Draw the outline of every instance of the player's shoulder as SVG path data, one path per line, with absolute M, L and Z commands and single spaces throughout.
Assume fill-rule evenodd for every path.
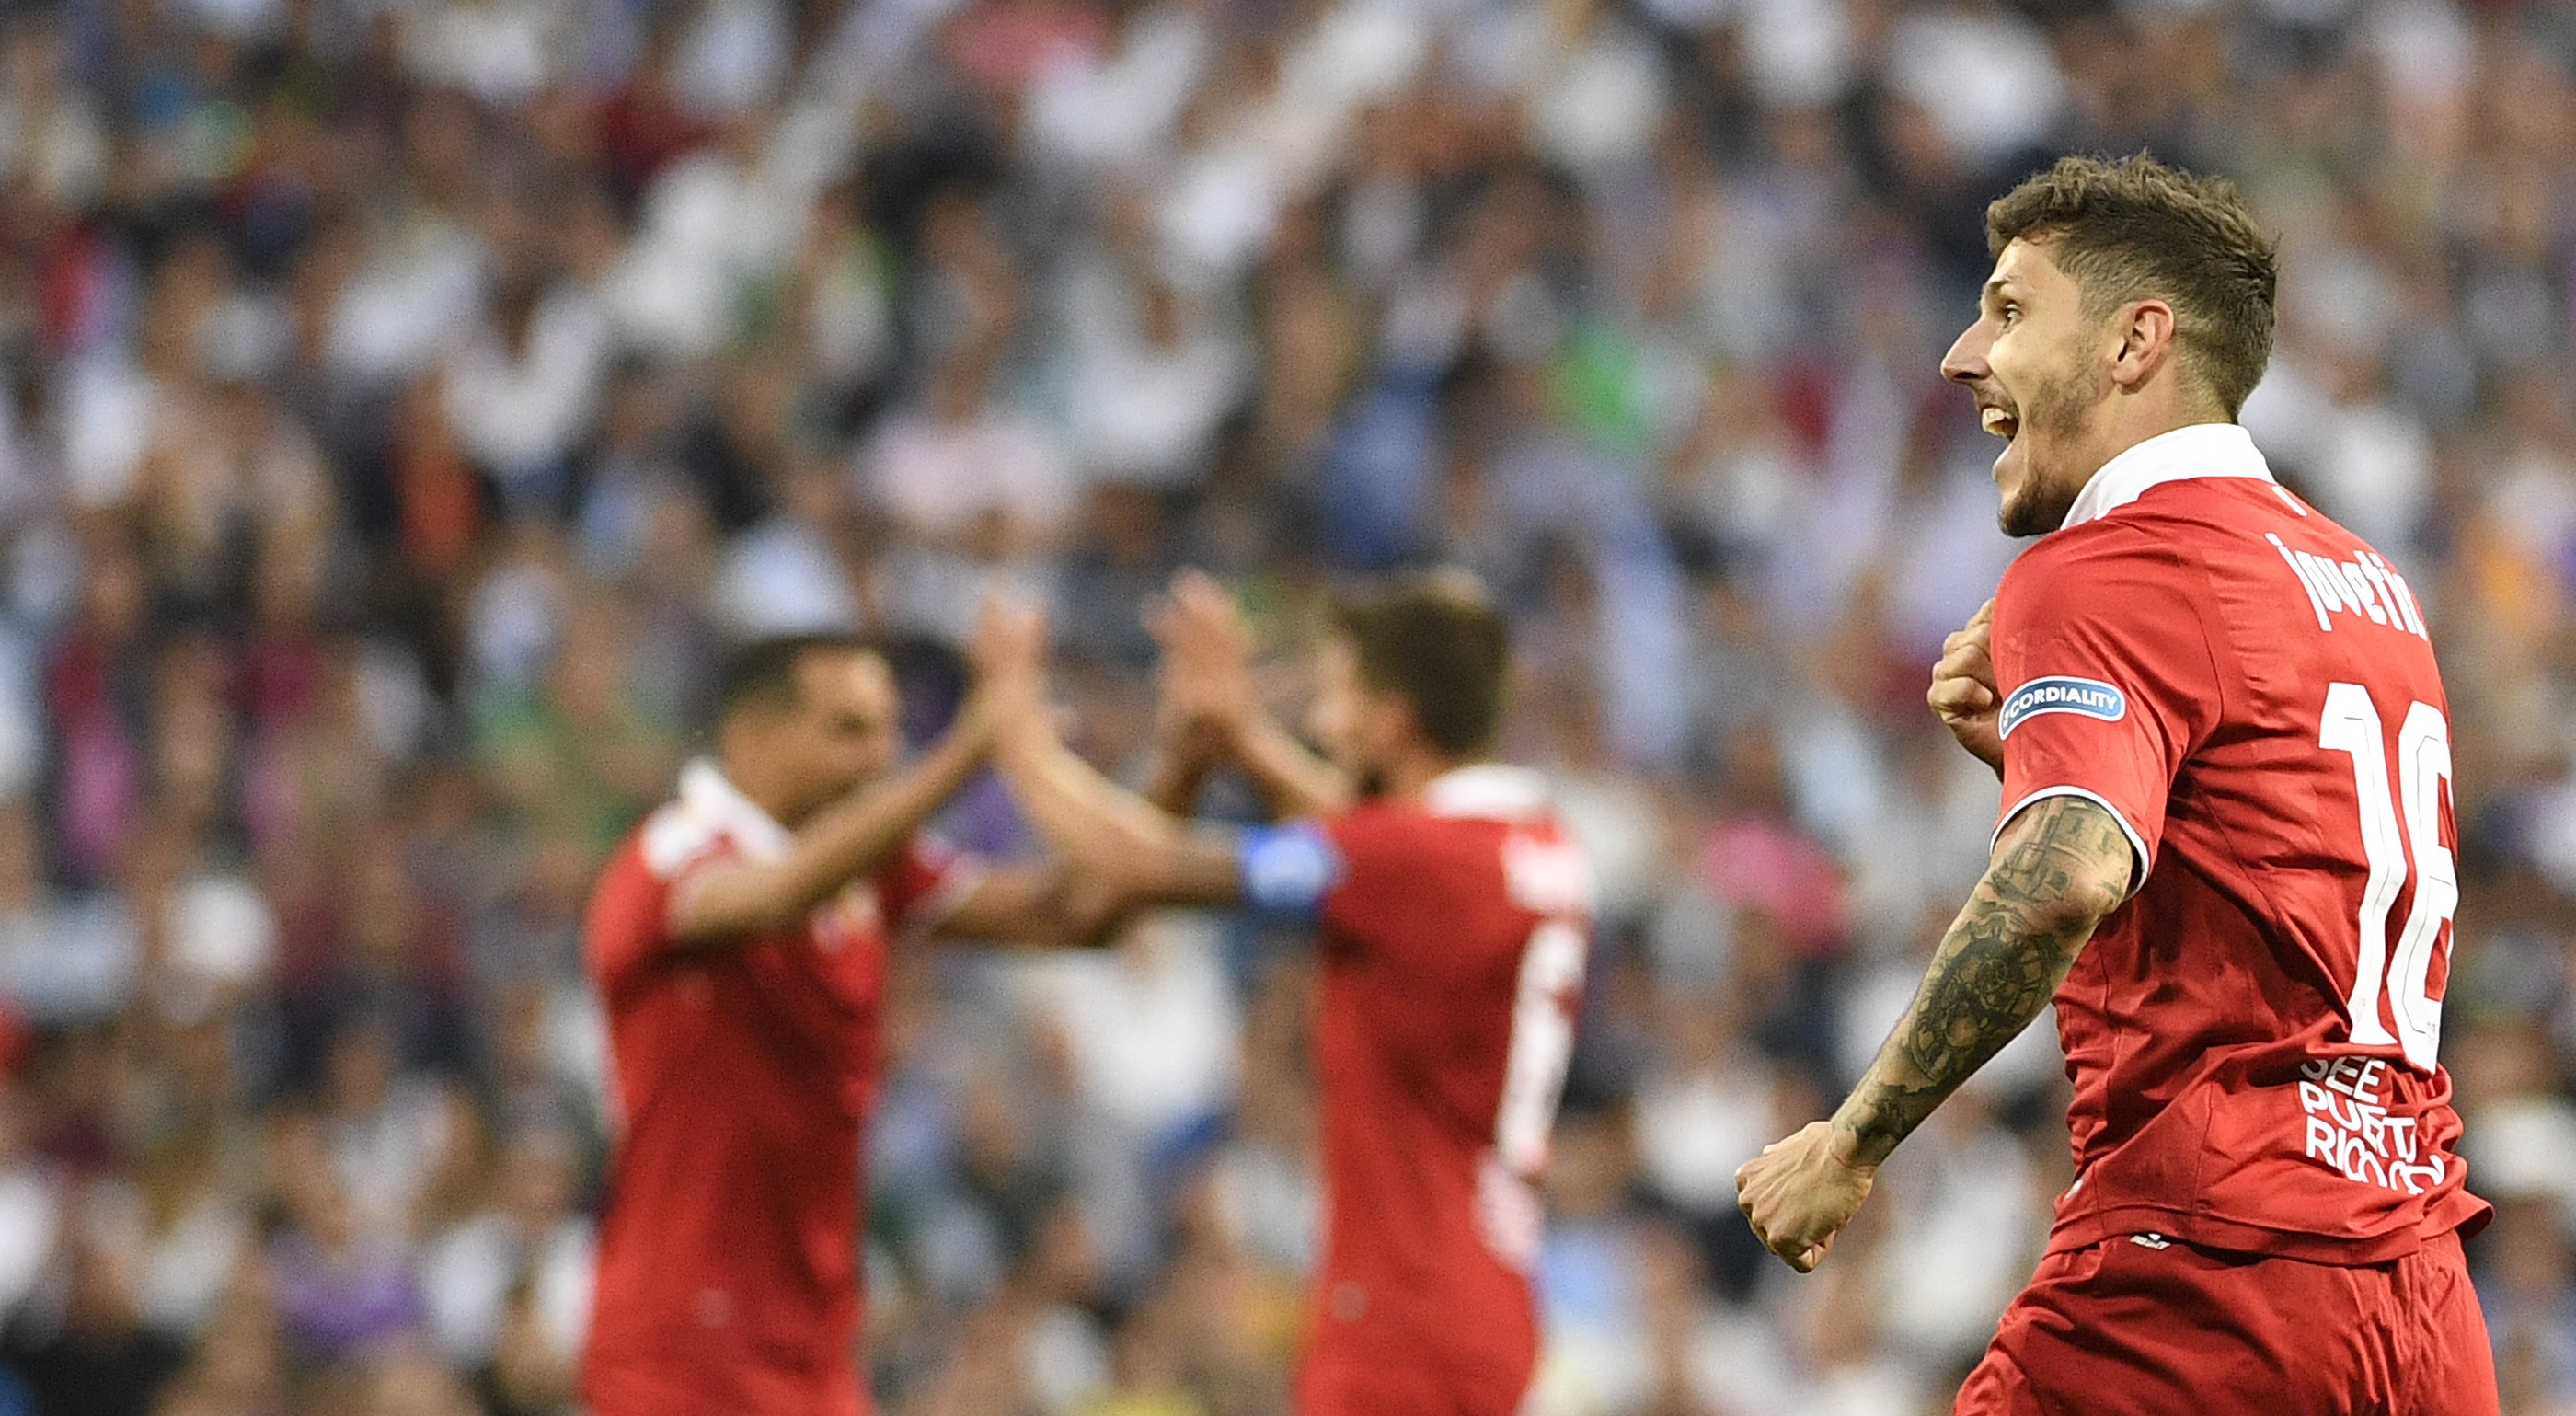
M 601 861 L 596 877 L 598 890 L 604 891 L 612 887 L 622 888 L 656 881 L 657 877 L 647 860 L 646 841 L 652 818 L 648 817 L 620 837 Z
M 2031 545 L 2008 567 L 1999 586 L 1997 612 L 2048 617 L 2104 611 L 2133 613 L 2142 602 L 2198 600 L 2206 584 L 2203 551 L 2223 531 L 2201 514 L 2178 514 L 2169 504 L 2146 510 L 2143 499 L 2107 516 L 2050 532 Z
M 1424 793 L 1422 807 L 1425 814 L 1442 821 L 1479 821 L 1509 825 L 1533 824 L 1550 819 L 1554 795 L 1545 775 L 1535 769 L 1507 763 L 1488 761 L 1454 769 L 1431 783 Z
M 1490 760 L 1452 770 L 1429 784 L 1415 808 L 1416 830 L 1423 838 L 1480 850 L 1499 837 L 1555 833 L 1554 792 L 1545 775 L 1535 769 Z
M 1542 774 L 1527 768 L 1488 761 L 1456 769 L 1432 781 L 1417 798 L 1367 798 L 1333 820 L 1332 835 L 1346 848 L 1398 850 L 1431 854 L 1468 850 L 1482 851 L 1506 832 L 1554 831 L 1550 788 Z
M 594 919 L 628 916 L 640 911 L 650 915 L 683 867 L 719 844 L 712 836 L 697 829 L 673 803 L 655 810 L 618 841 L 600 865 L 591 891 L 590 910 Z
M 2031 579 L 2065 574 L 2079 567 L 2127 562 L 2150 567 L 2175 563 L 2174 547 L 2161 532 L 2167 529 L 2157 519 L 2129 514 L 2134 507 L 2123 507 L 2120 512 L 2048 532 L 2029 545 L 2008 568 L 2006 578 Z
M 1590 876 L 1587 860 L 1554 811 L 1553 790 L 1543 773 L 1497 762 L 1458 769 L 1434 781 L 1417 800 L 1376 803 L 1351 813 L 1335 837 L 1345 856 L 1367 874 L 1403 880 L 1459 898 L 1517 899 L 1528 883 L 1547 899 L 1588 897 Z
M 686 866 L 716 851 L 730 849 L 731 841 L 725 821 L 682 797 L 662 804 L 641 822 L 630 836 L 637 866 L 657 880 L 667 881 L 677 876 Z
M 623 836 L 602 863 L 592 886 L 583 922 L 584 947 L 595 968 L 608 956 L 634 953 L 638 941 L 655 938 L 663 927 L 670 877 L 653 869 L 647 857 L 648 820 Z
M 1373 796 L 1322 822 L 1323 833 L 1343 856 L 1355 860 L 1416 858 L 1437 852 L 1445 842 L 1456 839 L 1460 823 L 1444 820 L 1425 811 L 1420 802 Z

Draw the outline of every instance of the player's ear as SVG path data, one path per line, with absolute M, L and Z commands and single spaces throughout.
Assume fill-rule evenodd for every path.
M 2145 385 L 2156 371 L 2177 357 L 2175 316 L 2171 305 L 2160 299 L 2147 299 L 2125 307 L 2113 320 L 2120 341 L 2114 353 L 2113 379 L 2122 389 L 2134 390 Z

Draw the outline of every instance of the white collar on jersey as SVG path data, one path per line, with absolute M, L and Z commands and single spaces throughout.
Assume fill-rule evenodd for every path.
M 1426 812 L 1435 817 L 1479 820 L 1526 821 L 1540 817 L 1547 809 L 1550 793 L 1544 776 L 1531 769 L 1488 761 L 1454 769 L 1431 781 L 1423 792 Z
M 2171 481 L 2202 477 L 2242 477 L 2273 481 L 2269 466 L 2243 426 L 2233 423 L 2203 423 L 2178 428 L 2137 443 L 2106 462 L 2076 496 L 2060 529 L 2102 518 L 2137 499 L 2150 488 Z
M 733 839 L 747 858 L 763 861 L 775 860 L 786 855 L 793 843 L 793 834 L 731 783 L 711 759 L 697 757 L 683 766 L 678 783 L 679 802 L 686 812 Z

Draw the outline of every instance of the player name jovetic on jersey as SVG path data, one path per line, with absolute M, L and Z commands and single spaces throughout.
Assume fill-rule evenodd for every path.
M 2336 615 L 2366 616 L 2370 622 L 2403 630 L 2429 643 L 2429 631 L 2407 581 L 2375 552 L 2364 546 L 2342 562 L 2288 546 L 2278 534 L 2266 534 L 2265 539 L 2277 550 L 2310 601 L 2320 631 L 2333 631 Z
M 1998 735 L 2008 738 L 2018 725 L 2030 718 L 2051 713 L 2074 713 L 2108 722 L 2118 722 L 2126 713 L 2125 697 L 2118 688 L 2100 681 L 2072 676 L 2047 676 L 2033 679 L 2008 694 L 1999 714 Z

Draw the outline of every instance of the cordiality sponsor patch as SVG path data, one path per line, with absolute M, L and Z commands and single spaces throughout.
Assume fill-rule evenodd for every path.
M 2054 676 L 2033 679 L 2008 694 L 1999 713 L 1999 736 L 2008 737 L 2019 724 L 2030 718 L 2052 713 L 2074 713 L 2108 722 L 2121 720 L 2126 710 L 2125 697 L 2118 688 L 2103 682 L 2078 677 Z

